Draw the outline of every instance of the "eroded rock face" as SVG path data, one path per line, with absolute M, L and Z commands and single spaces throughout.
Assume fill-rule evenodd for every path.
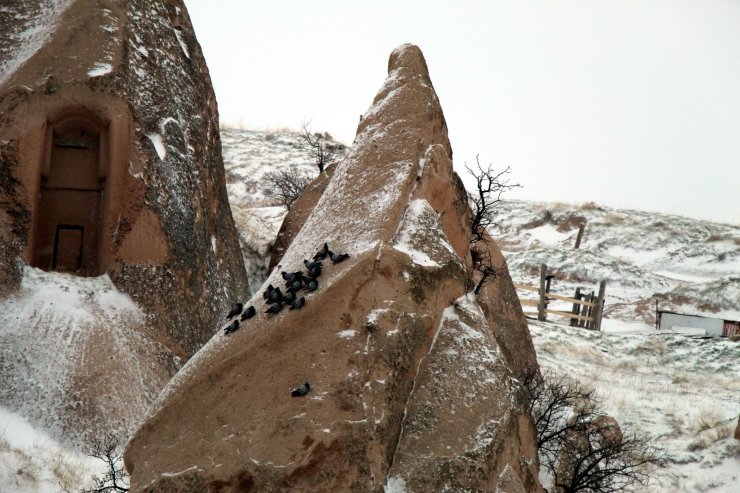
M 0 21 L 0 262 L 0 295 L 15 296 L 13 304 L 24 299 L 23 279 L 31 265 L 51 274 L 61 271 L 92 278 L 108 275 L 115 289 L 132 298 L 143 315 L 127 326 L 147 341 L 132 362 L 126 352 L 95 351 L 101 337 L 85 337 L 89 342 L 73 354 L 90 354 L 81 368 L 74 365 L 75 393 L 86 386 L 85 365 L 93 363 L 97 353 L 154 371 L 158 378 L 142 378 L 135 388 L 149 400 L 137 408 L 140 414 L 177 367 L 209 339 L 231 303 L 248 295 L 244 268 L 225 189 L 216 104 L 206 65 L 184 5 L 181 0 L 13 0 L 4 3 Z M 0 394 L 3 404 L 15 410 L 17 403 L 10 393 L 24 390 L 12 387 L 33 368 L 11 347 L 0 361 L 4 392 Z M 54 344 L 61 344 L 61 327 L 56 327 L 53 307 L 45 306 L 46 322 L 29 312 L 6 328 L 10 337 L 26 331 L 47 330 Z M 82 393 L 93 401 L 106 395 L 91 383 Z M 93 402 L 90 406 L 104 415 L 111 405 Z M 107 325 L 108 318 L 102 317 L 89 327 Z M 62 273 L 53 282 L 66 282 Z M 84 310 L 98 311 L 92 304 Z
M 216 335 L 173 379 L 127 447 L 125 458 L 134 491 L 381 491 L 385 488 L 403 488 L 407 491 L 495 491 L 499 485 L 524 485 L 525 491 L 538 491 L 534 430 L 515 389 L 515 370 L 508 358 L 516 351 L 529 351 L 519 365 L 537 365 L 518 302 L 504 309 L 505 318 L 499 320 L 495 303 L 482 303 L 466 294 L 471 263 L 469 251 L 469 211 L 463 186 L 453 171 L 445 121 L 419 48 L 405 44 L 391 54 L 388 78 L 362 120 L 353 147 L 313 205 L 305 204 L 308 215 L 267 284 L 283 285 L 279 271 L 297 271 L 326 241 L 335 252 L 349 252 L 350 259 L 336 265 L 325 262 L 319 290 L 306 296 L 305 308 L 267 316 L 261 295 L 252 299 L 259 313 L 231 335 Z M 289 390 L 307 380 L 312 388 L 306 397 L 292 398 Z M 492 292 L 514 292 L 508 274 Z M 516 333 L 518 342 L 505 350 L 500 339 Z

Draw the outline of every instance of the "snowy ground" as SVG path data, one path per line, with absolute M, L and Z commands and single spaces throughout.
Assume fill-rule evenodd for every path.
M 0 406 L 0 492 L 5 493 L 55 493 L 66 490 L 75 491 L 82 487 L 89 487 L 90 475 L 102 473 L 101 463 L 97 460 L 63 446 L 44 432 L 33 426 L 24 418 Z

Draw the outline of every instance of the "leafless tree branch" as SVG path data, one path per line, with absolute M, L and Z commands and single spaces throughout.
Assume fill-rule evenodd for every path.
M 291 206 L 300 195 L 311 180 L 308 176 L 294 168 L 288 168 L 267 173 L 263 178 L 263 190 L 266 196 L 277 200 L 289 210 Z
M 621 428 L 606 415 L 596 393 L 579 382 L 547 373 L 543 377 L 535 372 L 529 372 L 523 377 L 522 386 L 527 407 L 534 420 L 541 464 L 552 474 L 556 491 L 562 493 L 590 492 L 597 493 L 609 493 L 629 490 L 635 486 L 644 486 L 650 483 L 652 469 L 666 458 L 661 449 L 652 445 L 646 436 L 636 433 L 626 427 Z
M 305 144 L 311 149 L 314 156 L 314 161 L 318 168 L 320 173 L 324 173 L 324 168 L 335 161 L 345 149 L 345 145 L 333 143 L 331 136 L 327 133 L 311 133 L 309 128 L 310 122 L 304 122 L 302 125 L 301 136 Z
M 501 201 L 501 194 L 522 185 L 510 183 L 508 176 L 511 172 L 510 166 L 497 174 L 490 163 L 485 169 L 480 165 L 479 156 L 476 156 L 476 167 L 472 168 L 465 166 L 469 174 L 476 179 L 476 191 L 468 194 L 473 214 L 471 225 L 472 236 L 471 243 L 484 240 L 488 228 L 495 225 L 495 206 Z
M 107 471 L 99 476 L 92 476 L 94 486 L 90 489 L 84 489 L 79 493 L 120 493 L 129 491 L 128 482 L 128 475 L 123 465 L 123 455 L 120 449 L 118 440 L 112 433 L 107 435 L 94 441 L 87 455 L 103 461 L 106 465 Z

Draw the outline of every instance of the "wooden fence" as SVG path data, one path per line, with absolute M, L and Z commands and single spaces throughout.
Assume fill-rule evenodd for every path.
M 589 293 L 582 293 L 580 288 L 576 289 L 574 297 L 568 297 L 551 293 L 550 287 L 553 276 L 547 274 L 547 266 L 542 263 L 540 275 L 540 286 L 538 287 L 522 284 L 514 284 L 515 288 L 526 291 L 538 292 L 538 299 L 519 298 L 526 316 L 535 317 L 541 321 L 545 321 L 548 314 L 569 318 L 571 326 L 577 326 L 600 331 L 605 295 L 606 281 L 601 281 L 597 297 L 593 290 Z M 560 301 L 572 303 L 571 311 L 549 309 L 550 302 Z M 536 307 L 537 311 L 528 311 L 526 307 Z

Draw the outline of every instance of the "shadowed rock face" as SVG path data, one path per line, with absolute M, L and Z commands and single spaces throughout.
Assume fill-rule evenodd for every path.
M 217 335 L 173 378 L 126 449 L 125 459 L 134 491 L 382 491 L 385 486 L 411 491 L 496 491 L 497 486 L 538 491 L 534 434 L 514 386 L 517 369 L 537 367 L 534 351 L 508 275 L 490 286 L 487 296 L 501 296 L 500 301 L 476 299 L 466 294 L 471 263 L 469 251 L 469 212 L 464 186 L 453 171 L 445 121 L 419 48 L 405 44 L 391 53 L 388 78 L 361 122 L 353 147 L 344 161 L 338 164 L 324 191 L 297 211 L 294 224 L 301 224 L 281 261 L 265 284 L 283 285 L 279 272 L 297 270 L 327 241 L 333 252 L 348 252 L 352 257 L 337 266 L 325 261 L 319 290 L 307 296 L 305 308 L 269 316 L 259 293 L 252 300 L 259 313 L 231 335 Z M 307 396 L 293 399 L 289 391 L 307 380 L 312 387 Z M 501 340 L 516 335 L 505 348 Z
M 184 5 L 181 0 L 11 0 L 4 3 L 0 23 L 0 275 L 0 295 L 12 295 L 21 288 L 27 264 L 48 271 L 65 271 L 88 277 L 109 276 L 115 288 L 132 297 L 144 315 L 131 327 L 157 348 L 127 363 L 152 370 L 158 377 L 140 379 L 144 387 L 133 390 L 148 396 L 156 394 L 178 366 L 177 359 L 185 360 L 208 341 L 231 304 L 248 296 L 245 272 L 225 189 L 216 103 L 208 72 Z M 86 374 L 85 363 L 75 361 L 76 393 L 83 384 L 83 395 L 98 393 L 100 381 Z M 92 324 L 89 340 L 114 347 L 115 333 L 100 339 L 105 317 Z M 21 364 L 5 367 L 9 359 L 0 358 L 3 389 L 14 374 L 32 371 Z M 35 319 L 18 321 L 12 332 L 37 330 Z M 12 392 L 0 392 L 0 401 L 14 409 Z M 111 413 L 109 404 L 98 403 L 95 415 Z M 95 345 L 74 350 L 95 357 Z M 49 319 L 54 319 L 53 307 L 44 307 Z M 111 357 L 126 361 L 127 355 L 114 352 Z M 59 332 L 48 326 L 51 339 Z

